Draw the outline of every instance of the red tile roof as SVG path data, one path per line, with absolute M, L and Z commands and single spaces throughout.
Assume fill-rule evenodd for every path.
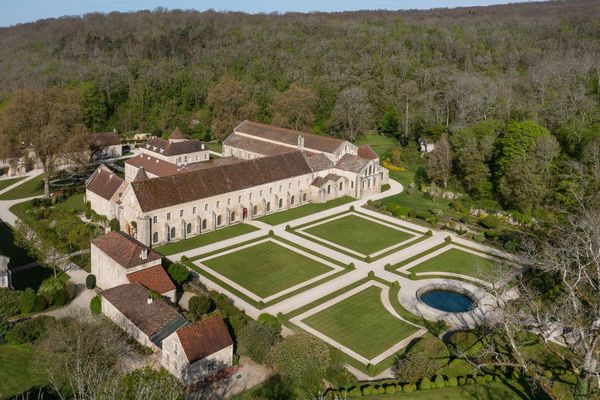
M 97 247 L 124 268 L 131 268 L 136 266 L 154 261 L 161 260 L 161 256 L 153 250 L 148 248 L 138 241 L 122 232 L 111 232 L 93 240 L 91 243 Z M 143 250 L 147 250 L 147 256 L 144 260 L 142 256 Z
M 86 183 L 86 189 L 94 193 L 107 200 L 110 200 L 118 190 L 124 182 L 124 180 L 112 172 L 109 168 L 102 164 L 98 168 L 90 177 Z
M 127 277 L 130 282 L 136 282 L 140 283 L 146 288 L 161 294 L 174 290 L 175 286 L 164 269 L 160 264 L 152 267 L 131 273 L 127 274 Z
M 164 176 L 172 175 L 180 172 L 176 165 L 160 159 L 150 156 L 144 154 L 140 154 L 139 156 L 132 157 L 127 160 L 126 163 L 134 167 L 139 168 L 143 167 L 146 172 L 159 177 Z
M 363 144 L 358 147 L 358 156 L 362 158 L 371 160 L 378 159 L 379 157 L 371 147 L 367 144 Z
M 181 155 L 200 151 L 207 150 L 202 142 L 195 140 L 186 140 L 179 142 L 173 142 L 156 137 L 154 137 L 141 145 L 140 147 L 147 151 L 149 151 L 167 156 Z M 177 139 L 176 137 L 172 139 Z
M 297 146 L 298 142 L 298 136 L 304 137 L 304 148 L 317 150 L 325 152 L 331 153 L 338 149 L 345 141 L 340 139 L 297 131 L 289 129 L 272 126 L 246 120 L 235 127 L 235 131 L 249 135 L 292 145 Z
M 170 135 L 169 139 L 186 139 L 182 132 L 181 131 L 177 126 L 175 129 Z
M 299 149 L 296 147 L 290 147 L 268 142 L 262 140 L 244 136 L 234 133 L 233 133 L 224 140 L 223 145 L 225 145 L 263 155 L 272 155 L 293 152 Z
M 200 360 L 225 348 L 232 345 L 233 342 L 227 328 L 219 314 L 214 314 L 191 325 L 179 329 L 177 333 L 187 358 L 190 363 Z

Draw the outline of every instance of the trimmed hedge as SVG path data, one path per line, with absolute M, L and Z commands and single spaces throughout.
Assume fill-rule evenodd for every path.
M 89 289 L 94 289 L 96 286 L 96 279 L 95 275 L 91 274 L 88 274 L 86 278 L 86 287 Z
M 101 313 L 101 298 L 100 296 L 96 296 L 90 300 L 90 308 L 92 313 L 97 315 Z

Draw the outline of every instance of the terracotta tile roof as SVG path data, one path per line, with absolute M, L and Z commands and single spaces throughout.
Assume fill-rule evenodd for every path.
M 206 161 L 199 162 L 186 165 L 188 167 L 183 168 L 181 172 L 195 171 L 197 170 L 210 168 L 220 166 L 241 162 L 244 162 L 245 160 L 240 158 L 234 157 L 217 157 L 219 158 L 210 159 Z
M 154 137 L 141 145 L 140 147 L 147 151 L 168 156 L 180 155 L 207 150 L 202 142 L 195 140 L 186 140 L 179 142 L 171 142 L 158 137 Z
M 358 147 L 358 156 L 362 158 L 371 160 L 378 159 L 379 157 L 371 147 L 367 144 L 363 144 Z
M 182 328 L 176 331 L 187 358 L 190 363 L 200 360 L 233 344 L 227 328 L 219 314 L 214 314 L 191 325 Z
M 111 199 L 119 189 L 124 182 L 124 180 L 111 171 L 111 170 L 102 163 L 88 179 L 86 183 L 86 189 L 94 193 L 107 200 Z
M 225 145 L 241 149 L 254 153 L 265 155 L 272 155 L 292 152 L 298 150 L 298 147 L 289 147 L 268 142 L 258 139 L 254 139 L 250 137 L 247 137 L 234 133 L 226 138 L 223 142 L 223 145 Z
M 90 133 L 89 138 L 90 142 L 96 145 L 102 146 L 106 146 L 121 145 L 121 138 L 117 133 L 113 132 L 104 132 L 100 133 Z
M 285 179 L 312 173 L 311 169 L 301 151 L 242 161 L 169 176 L 131 183 L 135 195 L 143 212 L 146 212 L 230 192 Z
M 161 255 L 145 246 L 141 243 L 130 236 L 122 232 L 111 232 L 93 240 L 91 243 L 97 247 L 124 268 L 130 268 L 147 263 L 161 260 Z M 145 259 L 142 258 L 143 250 L 147 250 L 147 255 Z
M 311 184 L 312 186 L 321 187 L 328 182 L 332 181 L 335 182 L 342 178 L 341 176 L 334 174 L 328 174 L 327 176 L 323 177 L 317 177 Z
M 187 139 L 178 127 L 176 127 L 174 131 L 170 134 L 169 139 Z
M 134 177 L 133 181 L 141 181 L 147 179 L 149 179 L 148 175 L 147 175 L 143 166 L 140 166 L 137 172 L 135 177 Z
M 135 282 L 118 286 L 103 291 L 102 296 L 116 308 L 129 320 L 143 332 L 150 337 L 180 318 L 180 314 L 174 309 L 161 300 L 157 299 L 148 304 L 149 290 L 139 283 Z
M 307 155 L 306 158 L 313 171 L 321 171 L 327 169 L 333 168 L 334 166 L 333 162 L 326 156 L 322 153 L 312 155 Z
M 336 168 L 346 171 L 358 173 L 369 161 L 368 159 L 364 159 L 358 156 L 350 154 L 346 154 L 340 158 L 340 159 L 336 164 Z
M 340 147 L 345 141 L 340 139 L 297 131 L 263 124 L 246 120 L 240 123 L 234 130 L 249 135 L 276 141 L 290 145 L 298 146 L 298 136 L 304 137 L 304 148 L 317 150 L 325 152 L 332 153 Z
M 160 264 L 155 266 L 138 271 L 128 274 L 127 277 L 130 282 L 136 282 L 140 283 L 146 288 L 161 294 L 174 290 L 175 286 L 164 269 Z
M 144 154 L 140 154 L 139 156 L 132 157 L 127 160 L 126 163 L 134 167 L 139 168 L 143 167 L 146 172 L 159 177 L 164 176 L 172 175 L 180 172 L 176 165 L 154 157 L 149 156 Z

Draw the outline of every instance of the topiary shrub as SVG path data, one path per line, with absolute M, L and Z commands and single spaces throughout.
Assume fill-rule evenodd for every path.
M 416 217 L 418 213 L 416 209 L 410 209 L 407 214 L 409 218 L 416 218 Z
M 410 280 L 416 280 L 417 278 L 417 276 L 415 272 L 410 272 L 409 277 Z
M 375 276 L 375 275 L 374 271 L 369 271 L 368 273 L 368 277 L 370 278 L 374 278 Z
M 365 258 L 365 262 L 370 263 L 372 261 L 370 256 L 366 256 Z
M 98 315 L 101 313 L 101 298 L 100 296 L 96 296 L 90 300 L 90 309 L 93 314 Z
M 86 278 L 86 287 L 89 289 L 94 289 L 96 286 L 96 279 L 95 275 L 91 274 L 88 274 Z
M 445 242 L 451 242 L 452 240 L 451 236 L 448 236 L 445 238 Z
M 363 396 L 367 396 L 372 394 L 372 388 L 370 386 L 366 386 L 362 388 L 361 392 Z
M 471 385 L 476 383 L 475 379 L 471 377 L 468 377 L 466 381 L 467 386 L 468 385 Z
M 482 375 L 478 375 L 476 378 L 476 382 L 479 384 L 485 384 L 486 382 L 485 377 Z
M 386 392 L 385 388 L 381 386 L 377 388 L 377 393 L 380 394 L 385 394 Z
M 385 394 L 392 394 L 396 392 L 396 386 L 394 385 L 389 385 L 385 387 Z
M 355 208 L 352 204 L 349 208 L 350 211 L 354 211 L 355 209 Z
M 424 378 L 420 381 L 419 385 L 419 389 L 422 390 L 427 390 L 431 389 L 431 380 L 430 382 L 429 378 Z
M 291 226 L 289 224 L 287 225 L 286 225 L 285 229 L 286 231 L 290 231 L 291 230 Z
M 280 333 L 282 328 L 281 326 L 281 322 L 274 316 L 270 314 L 266 313 L 263 313 L 259 315 L 258 320 L 264 324 L 269 326 L 275 330 L 278 334 Z
M 452 375 L 448 375 L 447 379 L 446 384 L 448 387 L 456 387 L 458 386 L 458 382 L 457 378 Z
M 274 231 L 273 230 L 269 230 L 268 235 L 272 237 L 273 235 L 274 237 Z
M 183 255 L 185 256 L 183 256 L 180 258 L 180 262 L 187 262 L 189 260 L 187 256 Z
M 28 314 L 33 311 L 35 303 L 35 299 L 36 295 L 34 290 L 31 288 L 26 288 L 21 294 L 19 301 L 19 309 L 22 314 Z
M 348 269 L 352 269 L 351 270 L 355 269 L 355 264 L 353 263 L 349 263 L 348 265 Z
M 443 377 L 444 376 L 438 375 L 435 379 L 434 383 L 436 388 L 444 388 L 445 386 L 445 381 Z
M 466 378 L 462 376 L 461 376 L 457 378 L 458 385 L 461 386 L 465 385 L 466 383 Z
M 410 393 L 414 392 L 415 388 L 414 385 L 409 383 L 410 384 L 407 384 L 403 385 L 402 390 L 405 393 Z
M 400 285 L 399 281 L 394 281 L 392 284 L 392 288 L 399 288 L 400 286 Z
M 425 235 L 430 237 L 430 236 L 434 235 L 433 234 L 432 230 L 428 230 Z

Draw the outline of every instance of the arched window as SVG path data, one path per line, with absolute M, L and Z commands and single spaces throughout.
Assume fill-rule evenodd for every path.
M 330 194 L 331 192 L 331 185 L 328 185 L 327 190 L 327 194 Z
M 267 202 L 266 205 L 266 211 L 269 212 L 270 210 L 270 202 Z
M 236 215 L 235 211 L 232 211 L 230 215 L 230 222 L 231 222 L 235 221 Z
M 176 228 L 174 227 L 173 226 L 170 230 L 170 239 L 171 239 L 175 238 L 176 234 Z
M 191 234 L 192 230 L 192 224 L 190 223 L 188 223 L 186 229 L 187 234 Z
M 279 199 L 278 207 L 281 208 L 283 207 L 283 199 Z
M 221 215 L 220 215 L 218 216 L 217 217 L 216 222 L 217 226 L 221 225 L 222 219 Z
M 343 182 L 340 182 L 339 185 L 339 190 L 342 190 L 343 188 Z
M 258 212 L 258 210 L 257 205 L 254 205 L 253 208 L 253 216 L 255 216 Z
M 153 235 L 153 243 L 158 243 L 159 239 L 159 237 L 158 232 L 154 232 Z
M 202 228 L 203 230 L 207 229 L 207 220 L 205 219 L 203 220 L 202 221 Z
M 291 196 L 291 200 L 290 201 L 292 205 L 295 203 L 295 196 Z

